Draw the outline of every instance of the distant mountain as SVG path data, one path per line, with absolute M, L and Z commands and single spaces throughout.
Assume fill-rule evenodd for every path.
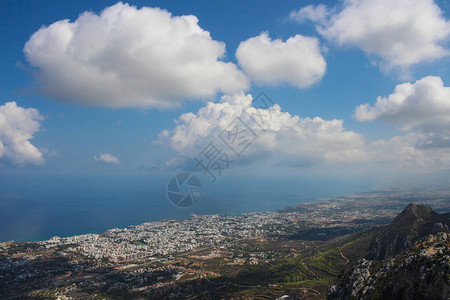
M 450 227 L 450 213 L 440 214 L 433 211 L 430 207 L 423 205 L 418 205 L 410 203 L 391 223 L 379 229 L 375 234 L 370 244 L 366 258 L 370 260 L 382 260 L 393 256 L 399 254 L 412 247 L 416 242 L 434 231 L 439 231 L 439 227 L 446 228 Z

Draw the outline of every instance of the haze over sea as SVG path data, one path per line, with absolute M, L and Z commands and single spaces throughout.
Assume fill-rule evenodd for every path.
M 368 180 L 328 179 L 303 176 L 295 177 L 269 177 L 247 176 L 228 178 L 223 177 L 213 184 L 199 174 L 204 189 L 202 197 L 198 203 L 191 208 L 181 209 L 176 207 L 169 202 L 165 193 L 167 183 L 171 176 L 105 176 L 57 176 L 29 177 L 27 183 L 18 181 L 15 177 L 3 178 L 0 184 L 0 242 L 11 241 L 32 241 L 48 239 L 54 236 L 69 236 L 88 233 L 101 233 L 111 228 L 124 227 L 150 221 L 188 218 L 190 214 L 236 214 L 248 212 L 273 211 L 304 202 L 310 202 L 317 198 L 347 195 L 366 191 L 375 184 Z

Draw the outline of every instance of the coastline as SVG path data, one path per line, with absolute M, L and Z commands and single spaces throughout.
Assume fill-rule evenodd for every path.
M 173 223 L 181 223 L 198 218 L 236 218 L 254 215 L 263 215 L 297 213 L 310 213 L 317 210 L 316 216 L 322 216 L 328 214 L 344 212 L 351 214 L 352 211 L 358 211 L 357 215 L 363 216 L 358 210 L 370 209 L 374 211 L 378 210 L 382 211 L 379 215 L 380 220 L 388 221 L 390 217 L 396 215 L 407 203 L 412 202 L 419 204 L 426 204 L 430 206 L 438 212 L 443 211 L 450 211 L 450 185 L 433 186 L 425 185 L 427 186 L 404 189 L 383 189 L 359 193 L 352 195 L 327 198 L 319 198 L 293 206 L 288 206 L 283 209 L 271 211 L 258 211 L 238 213 L 234 214 L 230 213 L 216 214 L 201 214 L 191 213 L 185 218 L 174 219 L 168 218 L 124 226 L 113 227 L 100 232 L 92 232 L 74 235 L 56 236 L 59 239 L 64 239 L 86 235 L 96 235 L 100 236 L 109 233 L 107 232 L 128 230 L 150 224 Z M 44 242 L 51 239 L 43 239 L 41 240 L 18 242 L 24 243 Z M 371 214 L 368 218 L 374 218 L 376 214 Z M 436 193 L 441 193 L 437 197 Z M 12 241 L 5 241 L 4 243 Z

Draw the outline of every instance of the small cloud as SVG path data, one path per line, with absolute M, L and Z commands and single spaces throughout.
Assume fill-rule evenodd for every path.
M 55 150 L 50 150 L 46 148 L 39 148 L 40 152 L 47 157 L 55 157 L 59 156 L 59 152 Z
M 236 57 L 238 60 L 239 64 L 250 79 L 258 83 L 267 84 L 276 86 L 285 83 L 300 88 L 306 88 L 320 81 L 326 70 L 326 61 L 322 55 L 320 45 L 318 39 L 313 37 L 306 37 L 298 34 L 284 41 L 278 39 L 272 40 L 266 31 L 258 36 L 250 38 L 245 41 L 241 42 L 236 52 Z
M 16 61 L 15 64 L 16 67 L 22 70 L 26 71 L 27 69 L 27 67 L 20 61 Z
M 311 5 L 304 7 L 297 11 L 292 11 L 290 14 L 289 19 L 301 23 L 305 22 L 309 20 L 316 23 L 323 24 L 327 23 L 330 12 L 328 8 L 325 5 L 321 4 L 317 6 Z
M 100 154 L 99 157 L 95 156 L 94 159 L 95 162 L 98 162 L 108 164 L 120 164 L 120 162 L 118 158 L 108 153 L 102 153 L 104 154 Z

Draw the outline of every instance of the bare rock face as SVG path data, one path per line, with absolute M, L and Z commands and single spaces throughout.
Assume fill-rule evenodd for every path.
M 366 283 L 371 279 L 370 269 L 372 262 L 371 262 L 362 258 L 349 274 L 347 287 L 344 289 L 341 287 L 336 285 L 332 286 L 329 290 L 328 295 L 330 299 L 342 299 L 339 297 L 335 297 L 341 295 L 345 295 L 353 299 L 361 299 L 371 290 L 371 286 Z M 334 294 L 334 298 L 330 297 Z
M 414 246 L 416 242 L 431 233 L 446 231 L 450 225 L 450 214 L 439 214 L 433 211 L 430 207 L 423 205 L 418 205 L 411 203 L 390 223 L 379 230 L 379 231 L 374 237 L 369 248 L 366 258 L 370 260 L 383 260 L 397 255 Z
M 435 234 L 427 236 L 406 252 L 393 258 L 380 261 L 373 261 L 361 260 L 350 270 L 340 278 L 338 284 L 329 288 L 327 299 L 333 300 L 350 299 L 381 299 L 385 300 L 396 299 L 440 299 L 444 300 L 450 298 L 450 240 L 448 232 L 441 231 Z

